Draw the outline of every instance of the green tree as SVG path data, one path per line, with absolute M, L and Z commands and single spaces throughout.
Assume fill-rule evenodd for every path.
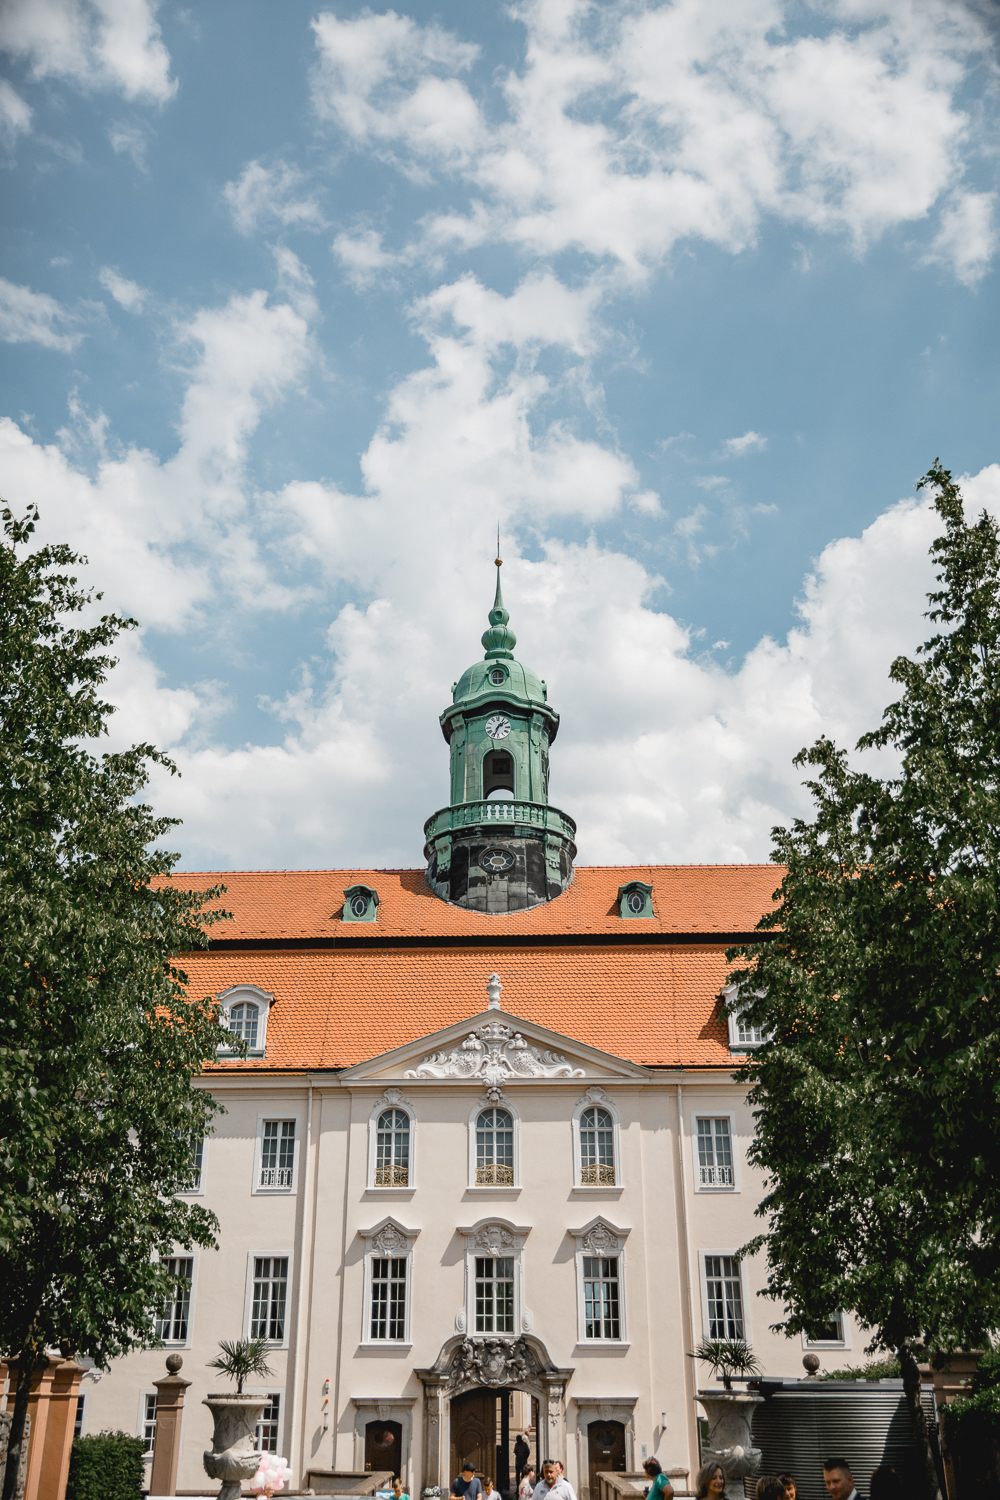
M 812 769 L 813 819 L 774 830 L 773 860 L 786 867 L 774 910 L 760 922 L 761 940 L 731 951 L 736 1006 L 769 1036 L 739 1075 L 749 1083 L 757 1130 L 749 1155 L 765 1172 L 767 1230 L 743 1251 L 766 1250 L 769 1294 L 784 1306 L 778 1329 L 815 1335 L 836 1309 L 850 1309 L 871 1336 L 869 1352 L 895 1352 L 934 1495 L 939 1488 L 920 1399 L 916 1351 L 979 1346 L 1000 1323 L 1000 1163 L 996 1127 L 1000 1082 L 1000 556 L 997 523 L 986 513 L 969 526 L 952 475 L 936 463 L 917 488 L 929 487 L 945 529 L 931 549 L 938 581 L 928 614 L 938 629 L 912 659 L 898 658 L 890 673 L 903 692 L 857 749 L 895 753 L 895 775 L 852 769 L 844 752 L 824 738 L 796 759 Z
M 10 1500 L 17 1469 L 31 1370 L 44 1348 L 61 1345 L 90 1355 L 101 1365 L 137 1346 L 155 1344 L 154 1317 L 175 1283 L 163 1260 L 178 1248 L 214 1245 L 215 1216 L 174 1196 L 190 1178 L 192 1142 L 207 1132 L 218 1105 L 192 1082 L 219 1042 L 219 1012 L 213 1000 L 189 1001 L 174 955 L 204 944 L 218 890 L 194 894 L 165 879 L 177 858 L 155 847 L 172 823 L 138 800 L 154 763 L 175 770 L 150 744 L 96 756 L 90 746 L 105 732 L 111 708 L 97 693 L 114 664 L 107 647 L 135 622 L 111 614 L 74 629 L 71 622 L 100 598 L 82 591 L 70 570 L 82 561 L 63 545 L 28 550 L 38 511 L 19 520 L 4 508 L 0 564 L 0 1286 L 0 1348 L 21 1360 L 2 1500 Z

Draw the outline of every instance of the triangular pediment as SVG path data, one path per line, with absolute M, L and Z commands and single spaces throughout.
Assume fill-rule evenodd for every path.
M 437 1081 L 459 1084 L 505 1086 L 551 1082 L 596 1082 L 627 1079 L 644 1080 L 651 1076 L 649 1070 L 578 1040 L 496 1009 L 485 1011 L 342 1071 L 343 1082 L 400 1081 L 409 1086 Z

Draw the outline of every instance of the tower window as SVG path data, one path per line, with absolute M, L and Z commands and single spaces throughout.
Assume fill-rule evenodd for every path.
M 492 764 L 493 775 L 509 775 L 511 771 L 511 762 L 509 757 L 494 757 Z
M 502 685 L 506 679 L 506 675 L 503 670 L 499 668 L 494 668 L 490 674 L 490 680 L 493 685 Z

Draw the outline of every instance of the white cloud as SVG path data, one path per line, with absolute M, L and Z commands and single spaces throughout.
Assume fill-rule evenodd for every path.
M 48 348 L 68 351 L 76 347 L 83 335 L 73 330 L 74 316 L 50 295 L 33 291 L 25 286 L 19 286 L 0 277 L 0 340 L 11 343 L 34 342 Z
M 399 263 L 402 257 L 382 249 L 382 234 L 372 229 L 357 229 L 353 233 L 343 232 L 336 236 L 331 247 L 343 267 L 348 280 L 356 287 L 363 288 L 371 284 L 379 272 Z
M 99 273 L 100 283 L 122 307 L 129 311 L 141 312 L 148 292 L 137 283 L 124 277 L 114 267 L 104 266 Z
M 149 139 L 147 131 L 139 125 L 119 122 L 110 127 L 108 134 L 110 143 L 114 152 L 119 155 L 129 155 L 137 168 L 143 172 L 147 171 L 147 154 Z
M 287 227 L 322 229 L 324 221 L 316 199 L 300 192 L 304 177 L 299 169 L 281 160 L 268 168 L 256 159 L 247 164 L 238 180 L 226 184 L 223 191 L 237 228 L 244 234 L 251 234 L 263 221 L 274 220 Z
M 343 21 L 324 13 L 314 22 L 319 60 L 314 87 L 315 107 L 354 143 L 392 161 L 413 178 L 438 170 L 461 174 L 474 198 L 465 208 L 430 217 L 422 233 L 427 253 L 503 238 L 543 257 L 575 249 L 641 278 L 681 240 L 698 237 L 736 252 L 752 244 L 766 215 L 848 237 L 858 249 L 893 225 L 925 219 L 960 177 L 975 129 L 959 102 L 968 62 L 988 48 L 987 30 L 971 9 L 941 0 L 883 6 L 861 0 L 826 0 L 804 14 L 779 0 L 745 0 L 739 7 L 688 0 L 605 9 L 598 27 L 588 0 L 523 0 L 516 14 L 527 30 L 525 64 L 502 79 L 499 109 L 489 113 L 465 78 L 477 53 L 454 35 L 391 13 Z
M 114 87 L 130 99 L 145 98 L 163 104 L 175 95 L 178 83 L 170 77 L 170 60 L 155 19 L 156 4 L 148 0 L 6 0 L 0 11 L 0 49 L 29 65 L 34 78 L 65 77 L 87 87 Z
M 724 444 L 724 450 L 729 456 L 741 457 L 748 453 L 759 452 L 763 451 L 767 445 L 767 439 L 754 431 L 748 430 L 741 436 L 727 439 Z
M 949 206 L 942 212 L 940 229 L 926 258 L 927 262 L 946 265 L 964 285 L 975 286 L 989 269 L 997 246 L 997 229 L 995 221 L 996 193 L 959 190 L 953 196 Z
M 20 133 L 26 133 L 30 130 L 32 110 L 6 79 L 0 79 L 0 134 L 10 142 Z

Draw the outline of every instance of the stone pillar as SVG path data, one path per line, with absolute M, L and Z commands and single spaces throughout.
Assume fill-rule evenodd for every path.
M 185 1391 L 191 1383 L 178 1376 L 183 1363 L 181 1355 L 173 1354 L 166 1358 L 167 1376 L 154 1383 L 157 1393 L 154 1451 L 148 1492 L 155 1496 L 174 1496 L 176 1487 Z
M 32 1373 L 28 1407 L 30 1431 L 24 1496 L 26 1500 L 64 1500 L 70 1459 L 80 1381 L 85 1370 L 73 1360 L 61 1356 L 42 1356 Z M 18 1359 L 9 1360 L 10 1382 L 8 1404 L 11 1409 L 21 1375 Z
M 444 1439 L 443 1430 L 447 1408 L 443 1392 L 445 1378 L 428 1378 L 426 1374 L 422 1376 L 424 1387 L 423 1455 L 423 1488 L 440 1486 L 443 1490 L 447 1490 L 452 1476 L 442 1473 L 442 1450 Z M 447 1437 L 450 1445 L 450 1432 Z

